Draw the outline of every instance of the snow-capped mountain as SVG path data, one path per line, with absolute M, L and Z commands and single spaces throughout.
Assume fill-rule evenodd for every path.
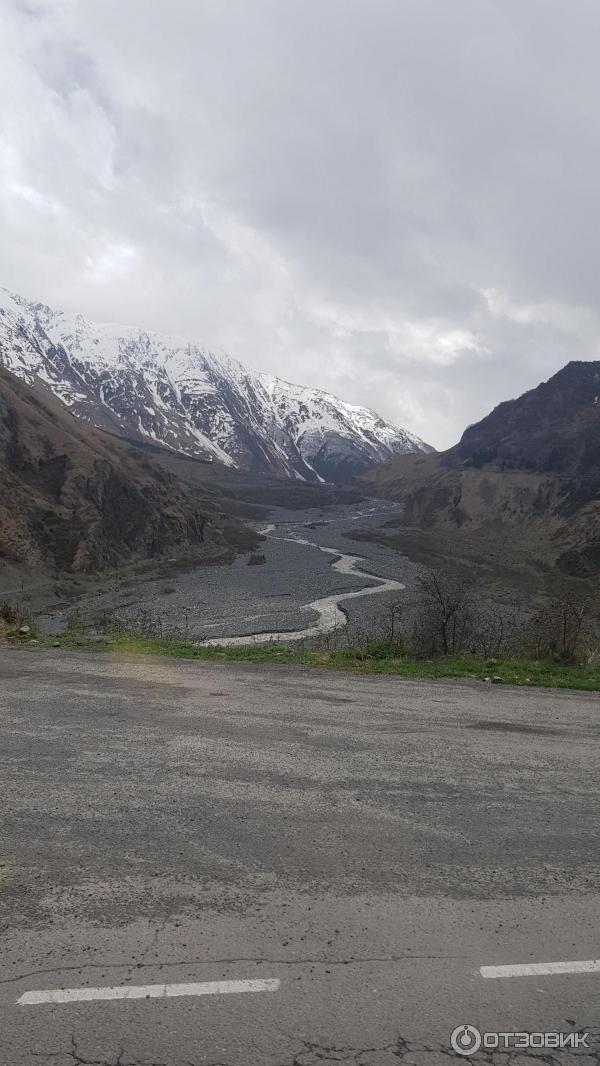
M 393 455 L 432 449 L 410 433 L 392 426 L 367 408 L 348 404 L 321 390 L 300 387 L 248 369 L 228 355 L 219 355 L 176 337 L 165 337 L 133 327 L 91 323 L 81 315 L 61 312 L 0 289 L 0 364 L 28 383 L 49 390 L 80 419 L 129 439 L 150 441 L 192 456 L 220 462 L 227 466 L 311 480 L 339 481 Z

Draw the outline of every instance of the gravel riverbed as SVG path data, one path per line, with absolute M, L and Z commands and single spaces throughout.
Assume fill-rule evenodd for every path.
M 321 598 L 379 587 L 378 577 L 401 582 L 406 588 L 372 593 L 343 601 L 340 605 L 348 624 L 337 626 L 335 636 L 347 641 L 380 631 L 390 604 L 410 594 L 418 567 L 395 551 L 366 541 L 354 542 L 348 534 L 384 524 L 399 508 L 386 501 L 369 500 L 356 504 L 300 511 L 276 509 L 257 528 L 269 530 L 259 549 L 266 562 L 249 566 L 249 555 L 239 556 L 231 565 L 202 567 L 172 577 L 139 579 L 131 586 L 108 581 L 104 592 L 80 600 L 76 615 L 87 625 L 116 617 L 130 628 L 152 629 L 166 636 L 179 636 L 202 641 L 275 632 L 290 634 L 316 624 L 320 614 L 306 606 Z M 62 632 L 72 611 L 65 607 L 44 612 L 39 623 L 48 633 Z M 322 552 L 318 546 L 337 549 L 340 554 L 360 557 L 352 573 L 342 573 L 332 567 L 339 556 Z M 296 539 L 309 540 L 312 544 L 298 543 Z

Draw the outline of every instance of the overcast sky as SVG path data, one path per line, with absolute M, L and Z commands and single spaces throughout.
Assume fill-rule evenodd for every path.
M 596 0 L 0 0 L 0 100 L 0 284 L 42 301 L 96 318 L 176 332 L 229 352 L 254 367 L 367 404 L 441 448 L 453 444 L 465 427 L 500 401 L 544 380 L 568 360 L 599 358 L 600 268 L 600 3 Z

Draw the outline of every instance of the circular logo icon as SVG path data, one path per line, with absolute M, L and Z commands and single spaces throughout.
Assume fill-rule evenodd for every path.
M 458 1054 L 465 1056 L 469 1056 L 475 1054 L 481 1046 L 482 1040 L 480 1031 L 476 1027 L 466 1024 L 457 1027 L 453 1030 L 450 1040 L 453 1050 Z

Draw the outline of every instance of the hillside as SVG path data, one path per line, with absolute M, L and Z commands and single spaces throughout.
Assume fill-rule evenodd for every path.
M 511 538 L 515 548 L 550 563 L 566 573 L 585 576 L 596 572 L 600 559 L 600 362 L 571 362 L 550 379 L 516 399 L 501 403 L 486 418 L 467 428 L 458 445 L 438 455 L 400 457 L 375 468 L 362 479 L 370 491 L 404 501 L 403 526 L 464 536 L 472 534 L 492 540 Z
M 268 375 L 256 373 L 225 354 L 219 355 L 179 337 L 164 337 L 138 328 L 92 323 L 79 314 L 67 314 L 0 289 L 0 364 L 28 383 L 45 388 L 84 422 L 131 439 L 159 444 L 177 452 L 251 473 L 261 473 L 311 482 L 344 482 L 373 464 L 397 454 L 431 450 L 421 440 L 389 423 L 367 408 L 352 405 L 318 389 L 296 386 Z
M 220 514 L 212 504 L 187 490 L 158 464 L 122 442 L 75 420 L 57 401 L 40 394 L 0 368 L 0 569 L 22 564 L 39 572 L 91 572 L 136 559 L 188 555 L 208 561 L 227 557 L 239 546 L 251 547 L 255 538 L 238 523 Z

